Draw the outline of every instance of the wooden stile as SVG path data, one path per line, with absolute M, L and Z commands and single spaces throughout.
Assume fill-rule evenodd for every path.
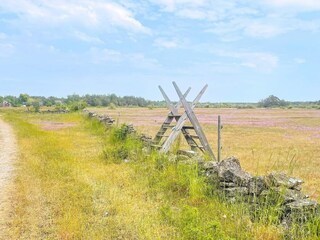
M 200 124 L 193 110 L 196 105 L 206 90 L 208 86 L 206 84 L 191 104 L 187 102 L 186 97 L 190 91 L 189 87 L 185 94 L 182 93 L 175 82 L 172 82 L 179 97 L 179 102 L 175 105 L 172 103 L 160 85 L 159 88 L 165 100 L 170 111 L 161 127 L 153 140 L 153 146 L 158 149 L 164 153 L 168 152 L 173 143 L 178 136 L 181 131 L 192 151 L 199 150 L 208 153 L 210 157 L 214 160 L 216 160 L 215 156 L 200 125 Z M 184 109 L 184 113 L 180 115 L 179 113 L 179 109 L 182 105 Z M 184 126 L 184 125 L 188 119 L 191 122 L 192 126 Z M 171 133 L 169 135 L 165 135 L 168 129 L 171 129 Z M 173 125 L 173 120 L 175 120 L 177 124 Z M 195 132 L 190 134 L 190 130 Z M 161 142 L 165 137 L 165 139 L 161 144 Z

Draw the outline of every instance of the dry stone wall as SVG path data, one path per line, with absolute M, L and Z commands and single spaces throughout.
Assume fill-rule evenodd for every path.
M 318 206 L 317 202 L 310 199 L 308 195 L 304 194 L 301 190 L 301 186 L 303 182 L 301 179 L 290 177 L 283 173 L 271 173 L 265 176 L 253 176 L 241 168 L 239 160 L 234 157 L 230 157 L 220 162 L 202 162 L 200 166 L 210 183 L 222 191 L 231 202 L 241 199 L 247 202 L 256 209 L 259 209 L 259 205 L 267 201 L 271 204 L 273 203 L 278 205 L 280 209 L 280 218 L 284 227 L 290 227 L 292 220 L 294 219 L 302 222 L 306 220 L 311 216 L 318 213 Z
M 110 126 L 114 124 L 115 120 L 110 116 L 106 115 L 100 115 L 96 113 L 92 112 L 89 111 L 85 109 L 84 112 L 86 112 L 90 118 L 94 118 L 98 120 L 100 122 L 106 125 L 106 126 Z M 132 124 L 125 124 L 126 129 L 127 127 L 127 132 L 130 134 L 136 134 L 138 137 L 145 145 L 150 146 L 152 142 L 152 137 L 142 133 L 143 134 L 138 134 L 136 130 Z
M 240 201 L 246 201 L 256 212 L 265 203 L 278 205 L 280 209 L 279 217 L 283 226 L 289 229 L 294 218 L 302 223 L 312 216 L 319 213 L 318 208 L 318 203 L 312 200 L 305 194 L 301 191 L 303 182 L 302 180 L 294 177 L 290 177 L 283 173 L 278 173 L 274 172 L 264 176 L 253 176 L 241 168 L 240 161 L 234 157 L 230 157 L 220 162 L 211 161 L 207 162 L 196 156 L 199 167 L 206 177 L 209 184 L 211 184 L 213 189 L 217 189 L 222 192 L 227 199 L 231 202 Z M 115 121 L 109 116 L 105 115 L 101 115 L 85 110 L 90 118 L 94 118 L 110 127 Z M 143 134 L 138 135 L 133 125 L 126 125 L 128 132 L 136 134 L 147 146 L 151 146 L 152 140 L 150 136 Z M 195 158 L 194 151 L 191 155 L 184 155 L 190 158 Z

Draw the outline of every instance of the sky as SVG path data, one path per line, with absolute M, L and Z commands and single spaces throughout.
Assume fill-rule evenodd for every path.
M 162 86 L 172 100 L 178 99 L 171 82 L 176 81 L 183 91 L 191 86 L 190 101 L 198 93 L 205 84 L 209 86 L 201 101 L 222 102 L 256 102 L 272 94 L 282 99 L 293 101 L 320 100 L 320 0 L 163 0 L 54 0 L 0 0 L 0 96 L 24 94 L 61 97 L 73 94 L 110 94 L 139 96 L 152 100 L 163 100 L 157 85 Z

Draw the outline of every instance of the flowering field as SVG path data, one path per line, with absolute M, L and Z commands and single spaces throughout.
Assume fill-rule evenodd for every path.
M 202 108 L 195 111 L 201 124 L 215 153 L 217 146 L 217 116 L 221 115 L 223 125 L 222 136 L 223 147 L 222 152 L 222 157 L 227 157 L 233 155 L 239 158 L 244 169 L 249 171 L 254 174 L 263 174 L 273 171 L 283 171 L 294 176 L 302 178 L 305 182 L 303 190 L 315 199 L 319 199 L 320 195 L 320 173 L 317 169 L 320 161 L 320 110 L 296 109 L 214 109 Z M 154 136 L 168 113 L 168 109 L 128 108 L 121 108 L 112 110 L 104 108 L 96 108 L 91 110 L 101 114 L 107 114 L 111 116 L 116 120 L 118 124 L 125 123 L 132 123 L 139 131 Z

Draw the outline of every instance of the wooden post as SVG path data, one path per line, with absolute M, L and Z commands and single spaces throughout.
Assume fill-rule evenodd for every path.
M 219 114 L 218 117 L 218 154 L 217 159 L 218 157 L 218 162 L 220 162 L 221 158 L 221 147 L 222 149 L 221 142 L 221 128 L 222 130 L 221 122 L 221 118 Z
M 187 116 L 192 124 L 197 135 L 203 147 L 209 154 L 212 159 L 212 160 L 216 161 L 216 159 L 213 152 L 201 127 L 196 116 L 193 111 L 192 108 L 183 95 L 175 82 L 173 82 L 173 84 L 178 95 L 187 115 Z M 206 88 L 207 88 L 207 86 L 206 84 L 203 90 L 204 92 Z

